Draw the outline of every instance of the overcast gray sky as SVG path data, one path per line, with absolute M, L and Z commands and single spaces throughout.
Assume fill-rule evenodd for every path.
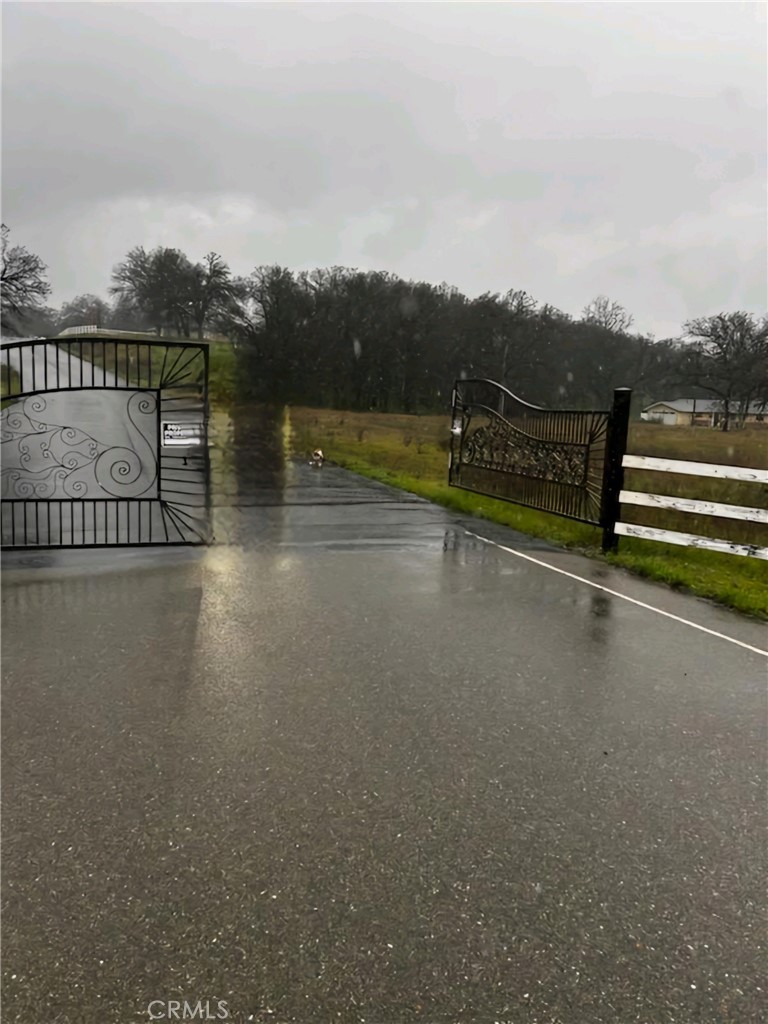
M 215 248 L 239 274 L 274 261 L 298 270 L 335 264 L 392 271 L 404 277 L 453 284 L 469 295 L 518 287 L 575 315 L 599 292 L 619 301 L 634 314 L 637 329 L 669 337 L 687 317 L 738 308 L 759 312 L 766 307 L 766 30 L 763 3 L 447 4 L 7 3 L 3 3 L 3 218 L 19 241 L 47 262 L 56 304 L 86 290 L 106 295 L 112 266 L 135 244 L 177 246 L 196 259 Z

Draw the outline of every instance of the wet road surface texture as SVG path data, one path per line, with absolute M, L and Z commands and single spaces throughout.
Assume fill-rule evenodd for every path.
M 204 1003 L 213 1018 L 222 999 L 235 1022 L 611 1022 L 756 1022 L 765 1019 L 766 658 L 763 627 L 735 615 L 345 473 L 286 460 L 275 430 L 253 423 L 233 427 L 235 443 L 217 469 L 216 545 L 204 551 L 18 553 L 5 561 L 3 593 L 4 1019 L 11 1024 L 110 1024 L 150 1019 L 172 1000 Z M 466 529 L 705 627 L 707 633 L 482 542 Z

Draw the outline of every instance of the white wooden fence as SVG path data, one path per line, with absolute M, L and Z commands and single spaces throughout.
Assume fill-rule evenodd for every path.
M 674 510 L 680 512 L 714 516 L 768 525 L 768 510 L 764 509 L 651 493 L 622 490 L 619 499 L 622 504 Z M 692 475 L 703 477 L 768 484 L 768 471 L 738 467 L 633 455 L 624 455 L 622 462 L 623 468 Z M 768 560 L 768 548 L 716 539 L 632 523 L 617 522 L 614 529 L 617 535 L 632 537 L 758 558 Z

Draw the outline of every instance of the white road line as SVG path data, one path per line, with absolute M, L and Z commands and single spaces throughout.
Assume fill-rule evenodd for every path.
M 727 641 L 757 654 L 768 657 L 768 651 L 750 645 L 732 637 L 700 625 L 692 621 L 670 613 L 659 608 L 616 591 L 590 580 L 552 565 L 546 562 L 476 534 L 469 530 L 465 530 L 466 534 L 489 545 L 494 546 L 508 553 L 516 556 L 621 599 L 713 636 Z

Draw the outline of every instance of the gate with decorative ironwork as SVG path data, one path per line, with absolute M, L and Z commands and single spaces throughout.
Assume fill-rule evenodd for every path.
M 614 527 L 619 515 L 619 495 L 622 485 L 622 460 L 626 446 L 631 390 L 616 389 L 612 410 L 596 411 L 543 409 L 523 401 L 501 385 L 488 379 L 457 380 L 453 394 L 449 481 L 450 485 L 603 527 L 603 550 L 616 547 Z
M 189 342 L 132 340 L 115 336 L 4 342 L 0 352 L 0 370 L 3 382 L 0 473 L 2 480 L 0 528 L 3 548 L 41 548 L 192 544 L 206 544 L 210 539 L 210 481 L 207 435 L 208 409 L 208 346 Z

